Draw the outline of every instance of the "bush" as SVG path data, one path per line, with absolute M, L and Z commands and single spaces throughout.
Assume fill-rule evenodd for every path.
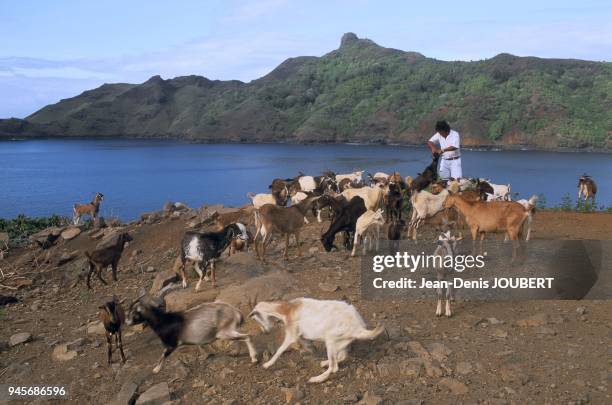
M 28 239 L 29 236 L 44 229 L 51 227 L 67 226 L 70 222 L 69 218 L 57 215 L 53 215 L 49 217 L 27 217 L 21 214 L 13 219 L 4 219 L 0 218 L 0 232 L 7 232 L 12 244 L 18 244 Z

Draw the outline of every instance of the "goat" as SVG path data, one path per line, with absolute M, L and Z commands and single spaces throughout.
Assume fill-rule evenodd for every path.
M 488 180 L 482 179 L 478 179 L 477 188 L 482 192 L 486 192 L 486 201 L 511 201 L 511 184 L 503 185 L 493 184 Z
M 272 183 L 268 187 L 271 191 L 271 193 L 274 197 L 277 204 L 285 206 L 290 196 L 294 194 L 299 189 L 299 185 L 297 182 L 297 178 L 289 179 L 274 179 Z
M 523 225 L 524 221 L 528 218 L 534 207 L 527 209 L 518 203 L 509 201 L 494 201 L 490 202 L 474 201 L 467 201 L 456 195 L 449 195 L 444 202 L 444 208 L 456 208 L 465 218 L 471 232 L 473 243 L 473 251 L 475 251 L 476 236 L 480 235 L 480 252 L 483 253 L 483 241 L 486 233 L 491 232 L 505 232 L 513 242 L 513 259 L 515 258 L 518 248 L 519 235 Z
M 113 299 L 98 307 L 101 311 L 99 312 L 100 319 L 104 326 L 107 345 L 107 356 L 108 364 L 112 364 L 112 338 L 115 337 L 115 346 L 119 349 L 122 363 L 126 363 L 126 358 L 123 350 L 122 339 L 122 328 L 125 323 L 125 313 L 121 304 L 126 300 L 119 301 L 116 296 L 113 295 Z
M 390 242 L 389 246 L 390 252 L 394 252 L 398 251 L 399 247 L 399 240 L 401 239 L 401 235 L 402 231 L 406 224 L 404 220 L 400 219 L 399 220 L 395 220 L 390 223 L 387 230 L 387 237 Z
M 385 192 L 381 185 L 376 185 L 372 187 L 366 187 L 358 189 L 347 189 L 340 194 L 345 197 L 349 201 L 353 198 L 357 196 L 361 197 L 363 199 L 367 209 L 374 211 L 381 207 L 382 207 L 383 199 Z
M 363 254 L 365 255 L 367 250 L 368 242 L 371 250 L 372 244 L 372 239 L 376 239 L 376 252 L 379 248 L 380 232 L 380 227 L 384 224 L 383 213 L 383 209 L 379 209 L 376 211 L 369 210 L 364 213 L 357 219 L 356 223 L 353 246 L 351 256 L 355 256 L 357 245 L 359 244 L 359 240 L 363 239 Z
M 254 206 L 250 205 L 245 205 L 239 209 L 235 211 L 222 213 L 217 215 L 213 223 L 215 230 L 221 230 L 230 224 L 239 222 L 244 223 L 250 222 L 253 218 Z
M 180 275 L 183 289 L 187 287 L 187 278 L 185 267 L 187 262 L 193 263 L 195 269 L 199 276 L 198 284 L 196 284 L 195 291 L 199 291 L 200 286 L 205 276 L 203 270 L 207 272 L 205 280 L 208 280 L 208 267 L 210 264 L 210 272 L 213 289 L 216 285 L 216 281 L 214 259 L 219 258 L 222 252 L 226 249 L 233 239 L 239 238 L 245 241 L 249 240 L 245 225 L 239 223 L 227 225 L 222 231 L 201 233 L 194 231 L 187 231 L 183 236 L 180 247 L 180 254 L 175 261 L 174 268 L 175 273 Z M 203 269 L 199 268 L 202 264 Z
M 303 191 L 298 192 L 293 196 L 291 198 L 292 205 L 295 205 L 309 197 L 313 196 L 318 197 L 323 195 L 316 190 L 311 192 L 301 192 Z M 320 209 L 315 208 L 313 203 L 313 215 L 316 217 L 318 222 L 322 222 Z M 304 221 L 307 225 L 309 222 L 308 220 L 305 215 Z
M 595 203 L 595 199 L 597 191 L 597 186 L 594 180 L 588 174 L 584 174 L 579 178 L 578 187 L 578 195 L 577 200 L 580 201 L 582 196 L 585 202 L 590 198 L 593 205 Z
M 90 278 L 95 269 L 98 279 L 105 285 L 108 283 L 102 277 L 101 272 L 110 265 L 112 268 L 112 275 L 113 281 L 117 281 L 117 266 L 123 252 L 125 243 L 132 241 L 132 237 L 126 232 L 122 232 L 116 236 L 114 240 L 106 246 L 98 248 L 91 252 L 86 251 L 85 255 L 87 258 L 89 266 L 89 270 L 87 276 L 87 288 L 91 290 Z
M 341 192 L 348 189 L 357 189 L 362 188 L 367 186 L 362 182 L 357 182 L 352 180 L 348 178 L 345 178 L 339 182 L 338 185 L 338 191 Z
M 368 330 L 362 318 L 354 307 L 342 301 L 320 300 L 305 298 L 298 298 L 288 301 L 264 302 L 258 303 L 248 316 L 254 319 L 265 333 L 269 332 L 272 326 L 271 318 L 280 320 L 285 325 L 285 336 L 281 345 L 269 361 L 262 365 L 266 369 L 272 366 L 284 352 L 293 344 L 303 341 L 320 341 L 325 343 L 327 350 L 327 360 L 320 363 L 322 367 L 329 367 L 321 375 L 308 379 L 312 383 L 319 383 L 328 379 L 331 374 L 338 371 L 338 364 L 346 359 L 348 347 L 354 340 L 372 340 L 379 336 L 384 330 L 384 326 L 378 325 L 374 330 Z
M 257 363 L 257 353 L 248 334 L 239 333 L 238 327 L 242 325 L 244 320 L 240 311 L 231 305 L 221 302 L 204 303 L 183 312 L 167 312 L 153 303 L 147 296 L 141 295 L 130 307 L 127 322 L 128 326 L 143 323 L 150 327 L 159 338 L 164 346 L 163 354 L 152 372 L 157 374 L 161 369 L 165 359 L 180 345 L 200 345 L 210 343 L 218 339 L 233 341 L 244 341 L 247 346 L 252 363 Z
M 366 207 L 364 201 L 361 197 L 355 197 L 346 204 L 335 216 L 328 229 L 321 237 L 321 241 L 326 251 L 329 252 L 333 248 L 337 248 L 334 244 L 336 234 L 339 232 L 344 232 L 344 245 L 347 250 L 351 249 L 352 233 L 354 233 L 356 228 L 356 222 L 361 215 L 366 212 Z
M 248 253 L 249 246 L 254 244 L 254 238 L 251 232 L 246 229 L 247 238 L 243 239 L 241 234 L 233 238 L 230 243 L 227 249 L 228 253 L 227 256 L 230 257 L 233 253 L 234 255 L 237 251 L 241 251 L 245 248 Z
M 376 184 L 380 184 L 384 185 L 388 184 L 390 175 L 387 174 L 382 172 L 378 172 L 373 175 L 372 175 L 368 173 L 368 177 L 371 185 Z
M 82 216 L 86 214 L 90 216 L 92 220 L 96 220 L 99 210 L 100 204 L 104 198 L 103 194 L 98 192 L 95 196 L 91 203 L 85 204 L 74 204 L 73 209 L 73 221 L 74 225 L 78 225 Z
M 453 300 L 452 289 L 453 282 L 445 281 L 445 273 L 448 271 L 443 264 L 445 260 L 449 256 L 453 258 L 456 254 L 456 243 L 462 239 L 462 237 L 457 238 L 451 235 L 451 231 L 447 231 L 439 235 L 436 248 L 433 255 L 442 258 L 439 262 L 434 261 L 435 264 L 438 284 L 437 290 L 437 299 L 436 316 L 442 316 L 443 284 L 446 288 L 446 294 L 445 313 L 446 317 L 452 317 L 451 302 Z
M 425 220 L 425 219 L 434 215 L 443 210 L 443 204 L 449 193 L 445 188 L 439 194 L 435 195 L 424 190 L 412 195 L 411 199 L 412 207 L 412 214 L 407 235 L 414 240 L 416 240 L 417 230 Z
M 344 179 L 348 179 L 352 182 L 354 182 L 358 183 L 362 182 L 362 176 L 364 172 L 365 171 L 355 171 L 355 172 L 347 174 L 336 174 L 335 176 L 335 180 L 337 184 L 341 184 L 339 183 Z
M 307 212 L 318 197 L 311 196 L 291 207 L 280 207 L 270 204 L 266 204 L 259 209 L 260 227 L 257 232 L 261 237 L 261 241 L 259 247 L 255 242 L 255 249 L 260 260 L 265 261 L 265 256 L 267 244 L 269 244 L 273 233 L 280 233 L 285 235 L 286 239 L 284 255 L 286 261 L 288 258 L 288 252 L 290 235 L 294 235 L 296 241 L 298 256 L 301 256 L 299 237 L 300 230 L 304 224 L 304 220 Z
M 255 195 L 251 192 L 248 192 L 247 195 L 251 200 L 254 208 L 253 213 L 254 224 L 256 229 L 255 239 L 257 239 L 259 232 L 260 227 L 259 216 L 259 208 L 266 204 L 272 204 L 280 206 L 285 206 L 288 200 L 278 200 L 273 194 L 269 194 L 261 193 Z M 287 193 L 287 198 L 289 198 L 288 195 Z
M 401 188 L 397 183 L 391 182 L 388 187 L 388 191 L 386 195 L 385 202 L 386 216 L 386 222 L 397 220 L 401 220 L 401 216 L 403 199 Z
M 527 229 L 525 238 L 526 242 L 530 240 L 531 230 L 531 226 L 533 219 L 533 214 L 535 214 L 535 207 L 538 196 L 533 194 L 528 200 L 522 199 L 515 201 L 520 204 L 528 210 L 529 210 L 529 215 L 524 223 L 524 228 Z M 505 239 L 507 241 L 507 234 Z
M 316 212 L 318 220 L 320 218 L 320 214 L 323 208 L 329 207 L 331 212 L 330 217 L 332 220 L 348 202 L 343 196 L 333 196 L 329 194 L 323 194 L 320 198 L 315 201 L 312 208 L 313 210 L 313 214 Z
M 437 172 L 437 168 L 440 157 L 440 154 L 434 153 L 432 156 L 432 162 L 425 169 L 422 173 L 418 173 L 417 177 L 412 181 L 410 187 L 412 192 L 419 192 L 423 190 L 431 183 L 435 181 L 438 177 Z

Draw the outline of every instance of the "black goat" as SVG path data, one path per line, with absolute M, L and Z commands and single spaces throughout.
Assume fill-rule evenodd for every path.
M 440 158 L 440 154 L 434 152 L 431 164 L 421 173 L 419 173 L 410 186 L 412 193 L 419 192 L 423 190 L 438 178 L 437 171 L 438 162 Z
M 210 269 L 212 284 L 214 288 L 216 281 L 214 263 L 214 259 L 219 258 L 222 253 L 228 246 L 234 238 L 239 238 L 245 241 L 249 240 L 245 225 L 239 223 L 229 224 L 220 231 L 203 233 L 191 231 L 186 232 L 183 237 L 180 248 L 180 253 L 175 262 L 174 268 L 175 272 L 181 276 L 183 289 L 187 287 L 187 278 L 185 270 L 185 265 L 187 261 L 193 262 L 195 269 L 199 276 L 199 280 L 195 289 L 198 291 L 203 280 L 206 272 L 206 281 L 208 278 L 208 273 L 207 269 L 210 263 Z
M 89 290 L 91 287 L 90 282 L 91 276 L 95 269 L 98 278 L 105 284 L 107 284 L 105 280 L 102 277 L 101 272 L 110 265 L 112 268 L 112 277 L 114 281 L 117 281 L 117 266 L 123 252 L 125 243 L 132 241 L 132 238 L 126 231 L 119 234 L 110 242 L 106 246 L 98 248 L 91 253 L 86 251 L 85 254 L 89 262 L 89 271 L 87 277 L 87 286 Z
M 99 307 L 100 311 L 100 319 L 105 328 L 105 334 L 107 342 L 107 352 L 108 364 L 112 364 L 112 338 L 114 335 L 116 348 L 119 348 L 122 363 L 126 362 L 126 358 L 123 350 L 121 330 L 123 325 L 125 322 L 125 313 L 120 302 L 115 295 L 112 300 Z
M 404 220 L 400 219 L 393 221 L 389 226 L 387 232 L 387 236 L 389 241 L 389 248 L 391 253 L 395 252 L 399 250 L 399 241 L 401 238 L 401 234 L 406 224 Z
M 352 242 L 357 220 L 366 210 L 364 200 L 360 197 L 354 197 L 348 202 L 346 206 L 342 208 L 340 212 L 336 215 L 329 228 L 321 237 L 321 241 L 326 251 L 328 252 L 332 250 L 332 248 L 337 248 L 334 244 L 335 237 L 338 232 L 344 232 L 344 246 L 348 250 L 352 249 Z
M 483 201 L 487 201 L 487 194 L 494 194 L 494 190 L 493 188 L 488 182 L 479 180 L 477 180 L 476 189 L 480 196 L 480 200 Z
M 397 221 L 401 220 L 401 215 L 403 199 L 402 192 L 400 186 L 396 183 L 389 183 L 389 190 L 387 194 L 385 199 L 386 203 L 385 211 L 386 217 L 386 222 L 388 223 L 391 221 Z
M 349 203 L 343 196 L 334 197 L 328 194 L 324 194 L 318 199 L 314 203 L 312 207 L 313 215 L 317 215 L 323 208 L 330 207 L 330 218 L 333 222 L 333 218 Z
M 149 297 L 142 294 L 130 307 L 126 324 L 131 325 L 145 323 L 152 329 L 162 342 L 165 349 L 153 372 L 158 373 L 161 369 L 164 361 L 179 345 L 198 345 L 210 343 L 218 339 L 234 341 L 238 340 L 246 343 L 252 363 L 257 363 L 257 353 L 248 334 L 239 333 L 238 328 L 242 324 L 244 319 L 240 311 L 231 305 L 222 302 L 204 303 L 183 312 L 167 312 L 161 308 Z

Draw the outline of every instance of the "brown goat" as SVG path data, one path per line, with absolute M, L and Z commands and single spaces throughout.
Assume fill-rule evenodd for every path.
M 117 281 L 117 266 L 123 252 L 125 243 L 133 240 L 127 232 L 124 232 L 117 235 L 110 245 L 95 249 L 92 253 L 86 251 L 85 254 L 89 262 L 89 271 L 87 277 L 87 286 L 89 290 L 91 288 L 90 281 L 91 276 L 95 269 L 98 278 L 105 284 L 107 284 L 105 280 L 102 277 L 101 272 L 110 265 L 112 268 L 112 276 L 114 281 Z
M 73 221 L 75 225 L 78 225 L 82 216 L 87 214 L 95 221 L 97 217 L 99 210 L 99 206 L 103 199 L 103 194 L 98 192 L 94 198 L 91 203 L 85 204 L 74 204 L 73 209 Z
M 294 235 L 296 241 L 298 256 L 301 256 L 299 237 L 300 230 L 304 225 L 304 219 L 313 204 L 319 197 L 308 197 L 297 204 L 287 207 L 281 207 L 271 204 L 265 204 L 259 210 L 260 225 L 257 234 L 261 234 L 261 241 L 259 247 L 256 241 L 255 246 L 257 255 L 260 260 L 265 261 L 266 246 L 270 243 L 271 239 L 273 233 L 285 234 L 286 238 L 284 257 L 287 261 L 288 257 L 289 240 L 290 235 Z
M 224 228 L 230 224 L 239 222 L 247 225 L 253 223 L 253 214 L 254 206 L 248 204 L 235 211 L 219 214 L 215 219 L 213 223 L 215 230 L 220 230 Z
M 494 201 L 490 202 L 474 201 L 468 201 L 457 195 L 449 195 L 445 200 L 443 205 L 445 209 L 456 208 L 464 217 L 470 229 L 472 237 L 474 252 L 477 235 L 480 235 L 480 254 L 483 254 L 483 241 L 486 233 L 502 232 L 506 233 L 513 242 L 513 259 L 515 258 L 519 245 L 519 237 L 523 223 L 527 218 L 533 208 L 526 208 L 519 203 L 510 201 Z
M 105 328 L 105 334 L 107 342 L 107 354 L 108 364 L 112 364 L 112 338 L 114 335 L 116 348 L 119 348 L 122 363 L 125 363 L 126 359 L 123 349 L 121 332 L 122 328 L 125 323 L 125 313 L 121 305 L 125 300 L 119 301 L 114 295 L 112 300 L 99 307 L 100 310 L 99 317 Z

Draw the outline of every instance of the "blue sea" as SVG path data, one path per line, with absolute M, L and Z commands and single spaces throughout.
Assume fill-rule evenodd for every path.
M 240 206 L 249 202 L 246 192 L 267 192 L 271 179 L 296 176 L 300 172 L 315 176 L 327 169 L 340 173 L 362 170 L 373 173 L 400 171 L 403 176 L 414 176 L 431 162 L 429 149 L 412 147 L 371 145 L 220 144 L 195 144 L 165 140 L 90 139 L 39 139 L 16 141 L 0 141 L 0 218 L 11 218 L 21 214 L 31 216 L 72 215 L 72 204 L 90 202 L 96 191 L 106 195 L 100 210 L 103 216 L 116 216 L 124 220 L 136 219 L 140 213 L 160 209 L 166 201 L 179 201 L 195 207 L 205 204 L 223 203 L 228 206 Z M 578 176 L 586 172 L 598 182 L 597 205 L 612 205 L 612 155 L 598 153 L 522 151 L 490 151 L 462 150 L 463 176 L 489 178 L 495 183 L 512 185 L 512 192 L 518 193 L 520 198 L 526 198 L 533 194 L 543 194 L 548 205 L 558 204 L 567 192 L 575 202 Z

